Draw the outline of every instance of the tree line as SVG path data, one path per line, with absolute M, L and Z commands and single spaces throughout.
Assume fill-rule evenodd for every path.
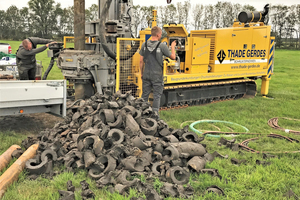
M 0 10 L 0 39 L 21 40 L 30 36 L 35 36 L 47 38 L 54 38 L 60 40 L 65 36 L 74 34 L 74 10 L 73 6 L 65 8 L 62 8 L 60 3 L 57 3 L 53 0 L 29 0 L 28 7 L 24 7 L 20 9 L 13 5 L 6 10 Z M 156 9 L 158 14 L 158 26 L 162 27 L 164 24 L 173 23 L 184 24 L 187 30 L 200 30 L 229 27 L 232 26 L 233 22 L 241 11 L 255 11 L 254 7 L 250 5 L 244 5 L 227 2 L 218 2 L 214 5 L 191 4 L 189 0 L 175 4 L 171 4 L 164 6 L 147 6 L 134 5 L 131 10 L 132 24 L 132 30 L 134 30 L 134 34 L 137 38 L 140 29 L 147 28 L 151 20 L 152 14 L 152 10 Z M 266 22 L 272 26 L 272 35 L 276 37 L 276 47 L 281 48 L 287 48 L 300 49 L 300 4 L 290 6 L 280 5 L 271 5 L 269 13 Z M 98 5 L 94 4 L 85 11 L 86 22 L 97 20 L 98 16 Z

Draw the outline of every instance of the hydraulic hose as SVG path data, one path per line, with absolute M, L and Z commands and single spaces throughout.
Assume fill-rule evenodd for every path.
M 120 58 L 120 60 L 127 60 L 131 58 L 136 52 L 138 49 L 140 45 L 140 41 L 136 41 L 135 45 L 127 52 L 126 53 L 125 55 L 121 55 Z M 102 43 L 103 50 L 105 51 L 108 56 L 115 60 L 116 60 L 116 54 L 110 50 L 108 46 L 106 44 Z
M 107 44 L 106 38 L 105 35 L 105 20 L 109 10 L 112 0 L 107 0 L 101 12 L 100 19 L 100 24 L 99 22 L 100 27 L 99 32 L 100 41 L 104 50 L 108 56 L 115 60 L 116 60 L 116 54 L 110 50 Z M 138 49 L 140 45 L 140 43 L 139 41 L 135 43 L 135 44 L 131 49 L 131 50 L 127 52 L 124 56 L 120 56 L 120 60 L 127 60 L 131 58 L 136 52 Z
M 55 60 L 55 59 L 56 58 L 52 57 L 48 67 L 43 76 L 42 80 L 46 80 L 48 75 L 53 67 Z
M 276 117 L 274 118 L 269 119 L 268 124 L 271 127 L 275 129 L 283 131 L 287 133 L 292 133 L 296 135 L 300 135 L 300 131 L 292 130 L 283 128 L 278 125 L 278 121 L 279 119 L 280 118 Z M 295 121 L 300 121 L 299 119 L 294 119 L 283 117 L 280 119 L 283 119 Z
M 247 134 L 250 131 L 247 128 L 241 125 L 231 122 L 224 121 L 218 120 L 199 120 L 194 122 L 189 126 L 191 130 L 199 134 L 202 134 L 209 137 L 214 137 L 218 138 L 221 136 L 219 135 L 206 134 L 194 128 L 194 127 L 196 124 L 205 123 L 222 123 L 229 124 L 233 125 L 238 126 L 244 129 Z
M 59 52 L 58 52 L 54 54 L 50 61 L 49 65 L 42 78 L 42 80 L 46 80 L 48 75 L 53 67 L 55 60 L 55 58 L 61 53 Z

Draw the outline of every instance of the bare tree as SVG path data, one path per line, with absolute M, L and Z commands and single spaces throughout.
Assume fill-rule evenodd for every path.
M 193 6 L 192 11 L 193 25 L 195 30 L 197 30 L 201 29 L 202 25 L 202 19 L 204 11 L 204 6 L 200 4 L 195 4 L 197 5 Z
M 177 21 L 177 11 L 176 7 L 172 4 L 170 4 L 166 6 L 159 6 L 158 9 L 158 26 L 162 27 L 167 24 L 172 23 L 176 23 Z M 167 35 L 166 31 L 163 28 L 162 30 L 162 38 L 166 37 Z
M 170 4 L 166 6 L 159 6 L 158 9 L 158 17 L 159 25 L 162 26 L 169 23 L 176 22 L 177 20 L 177 11 L 176 7 L 172 4 Z
M 233 11 L 233 5 L 229 2 L 224 2 L 223 5 L 223 27 L 231 27 L 234 21 L 235 17 L 235 13 Z
M 276 40 L 276 45 L 280 48 L 283 44 L 282 35 L 283 37 L 284 28 L 286 17 L 288 13 L 288 7 L 283 5 L 274 5 L 276 6 L 271 6 L 271 12 L 272 22 L 274 33 L 275 31 L 277 35 Z
M 140 5 L 136 5 L 138 6 L 133 6 L 131 10 L 132 12 L 132 18 L 134 18 L 134 21 L 132 22 L 133 30 L 133 34 L 137 37 L 138 37 L 139 31 L 140 27 L 141 29 L 141 24 L 143 19 L 144 18 L 140 17 L 144 15 L 144 12 Z
M 223 3 L 219 1 L 215 6 L 214 13 L 215 20 L 215 24 L 216 28 L 222 28 L 223 26 Z
M 293 40 L 295 29 L 296 31 L 295 26 L 297 21 L 296 14 L 296 6 L 291 6 L 287 9 L 289 10 L 285 20 L 285 32 L 286 40 L 287 42 L 289 38 L 289 43 L 288 48 L 294 48 L 294 42 Z
M 146 28 L 151 26 L 152 16 L 152 11 L 156 9 L 156 7 L 154 6 L 145 6 L 141 7 L 141 9 L 143 13 L 141 24 L 142 29 L 143 28 Z
M 203 15 L 202 28 L 204 29 L 208 29 L 209 28 L 208 25 L 208 18 L 207 20 L 208 16 L 208 11 L 207 6 L 204 6 L 204 11 Z
M 86 22 L 93 21 L 97 20 L 98 18 L 98 5 L 94 4 L 92 4 L 89 8 L 85 10 L 85 18 Z
M 188 30 L 189 20 L 189 13 L 191 6 L 190 0 L 185 0 L 184 3 L 178 2 L 180 3 L 177 3 L 178 20 L 178 23 L 181 24 L 183 24 Z

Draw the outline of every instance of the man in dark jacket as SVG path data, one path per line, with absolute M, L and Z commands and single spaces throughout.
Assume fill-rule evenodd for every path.
M 47 49 L 48 48 L 50 43 L 54 43 L 52 40 L 35 37 L 30 37 L 30 38 L 23 40 L 17 52 L 16 57 L 17 64 L 19 75 L 19 79 L 22 80 L 35 80 L 36 72 L 36 60 L 35 55 Z M 47 44 L 43 46 L 42 46 L 38 48 L 37 47 L 38 44 Z
M 163 80 L 163 57 L 165 56 L 175 60 L 176 56 L 175 50 L 176 42 L 172 42 L 171 47 L 171 53 L 169 50 L 167 45 L 159 42 L 162 35 L 162 31 L 159 27 L 155 26 L 156 27 L 152 27 L 151 32 L 152 39 L 147 41 L 143 44 L 139 53 L 140 55 L 140 68 L 142 80 L 142 98 L 146 101 L 148 101 L 149 95 L 151 93 L 151 89 L 153 89 L 153 102 L 152 109 L 159 117 L 158 113 L 160 105 L 160 99 L 163 92 L 164 83 Z M 145 67 L 144 65 L 145 62 Z

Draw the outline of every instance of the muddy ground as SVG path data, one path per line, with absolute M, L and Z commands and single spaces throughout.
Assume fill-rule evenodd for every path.
M 55 124 L 56 123 L 64 119 L 50 114 L 44 113 L 36 113 L 34 114 L 30 114 L 15 116 L 8 116 L 0 117 L 0 133 L 2 132 L 13 131 L 17 133 L 32 134 L 37 134 L 42 130 L 46 129 L 47 128 L 52 128 Z

